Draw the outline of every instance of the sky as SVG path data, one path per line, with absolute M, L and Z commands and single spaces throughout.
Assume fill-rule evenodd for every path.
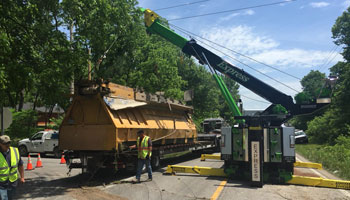
M 350 5 L 350 0 L 339 0 L 319 1 L 301 0 L 291 1 L 280 4 L 263 7 L 251 8 L 260 5 L 284 1 L 274 0 L 155 0 L 139 0 L 139 6 L 153 10 L 158 14 L 169 21 L 170 25 L 174 25 L 177 27 L 171 27 L 179 34 L 189 39 L 191 37 L 174 28 L 179 27 L 191 33 L 192 37 L 199 36 L 227 48 L 218 47 L 211 43 L 199 38 L 197 42 L 218 55 L 230 63 L 240 68 L 273 87 L 284 93 L 293 97 L 303 89 L 299 81 L 312 70 L 319 70 L 328 76 L 330 67 L 343 59 L 339 53 L 342 52 L 342 47 L 335 46 L 331 30 L 336 20 Z M 243 102 L 244 110 L 266 109 L 270 104 L 268 101 L 258 96 L 246 88 L 240 86 L 239 93 Z M 239 11 L 182 19 L 181 18 L 236 9 L 247 8 Z M 270 67 L 253 61 L 233 52 L 242 54 L 285 72 L 282 73 Z M 169 9 L 161 9 L 184 4 L 188 5 Z

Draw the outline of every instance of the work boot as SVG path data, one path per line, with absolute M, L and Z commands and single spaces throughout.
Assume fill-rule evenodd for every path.
M 133 181 L 131 182 L 135 184 L 136 183 L 141 183 L 140 179 L 131 180 Z

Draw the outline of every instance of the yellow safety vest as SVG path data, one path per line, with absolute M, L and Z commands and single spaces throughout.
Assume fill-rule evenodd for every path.
M 15 182 L 18 178 L 18 173 L 17 173 L 19 158 L 19 152 L 17 148 L 11 147 L 10 148 L 11 164 L 9 167 L 8 164 L 5 157 L 4 157 L 2 153 L 0 153 L 0 182 L 5 182 L 8 180 L 11 182 Z
M 138 158 L 145 159 L 149 151 L 149 149 L 148 142 L 149 138 L 148 136 L 144 136 L 142 141 L 141 142 L 141 148 L 139 145 L 140 141 L 140 137 L 137 138 L 137 142 L 138 154 Z M 152 154 L 152 152 L 150 152 L 150 157 Z

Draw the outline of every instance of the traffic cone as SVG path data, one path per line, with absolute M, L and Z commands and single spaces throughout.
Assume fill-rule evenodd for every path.
M 34 167 L 33 169 L 31 158 L 29 154 L 28 155 L 28 161 L 26 170 L 34 170 Z
M 40 155 L 40 153 L 38 153 L 37 163 L 36 164 L 36 168 L 43 167 Z
M 62 151 L 62 154 L 60 164 L 66 164 L 66 161 L 64 157 L 64 153 Z

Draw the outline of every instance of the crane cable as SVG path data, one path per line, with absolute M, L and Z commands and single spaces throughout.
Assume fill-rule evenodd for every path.
M 240 10 L 244 10 L 248 9 L 264 7 L 275 5 L 296 1 L 298 0 L 286 0 L 284 1 L 275 2 L 271 3 L 258 5 L 254 6 L 246 7 L 235 9 L 223 11 L 216 12 L 203 14 L 191 16 L 178 18 L 170 19 L 167 21 L 172 21 L 186 19 L 199 17 L 213 15 L 224 13 L 240 11 Z
M 234 60 L 239 63 L 255 71 L 271 79 L 282 85 L 283 85 L 288 88 L 298 93 L 301 91 L 296 90 L 293 88 L 285 84 L 270 76 L 263 73 L 256 69 L 252 67 L 247 64 L 244 63 L 221 51 L 200 40 L 197 37 L 196 40 L 200 42 L 217 51 L 232 59 L 233 60 Z M 187 35 L 191 36 L 191 35 L 179 29 L 180 32 L 182 32 Z
M 224 46 L 209 40 L 200 36 L 185 30 L 175 25 L 171 24 L 168 25 L 170 25 L 185 32 L 187 32 L 187 35 L 193 35 L 211 43 L 212 43 L 220 47 L 230 51 L 234 53 L 249 59 L 254 61 L 258 63 L 273 69 L 291 77 L 292 77 L 298 80 L 300 80 L 302 79 L 293 75 L 283 71 L 277 68 L 262 62 L 250 57 L 238 52 L 228 48 Z

